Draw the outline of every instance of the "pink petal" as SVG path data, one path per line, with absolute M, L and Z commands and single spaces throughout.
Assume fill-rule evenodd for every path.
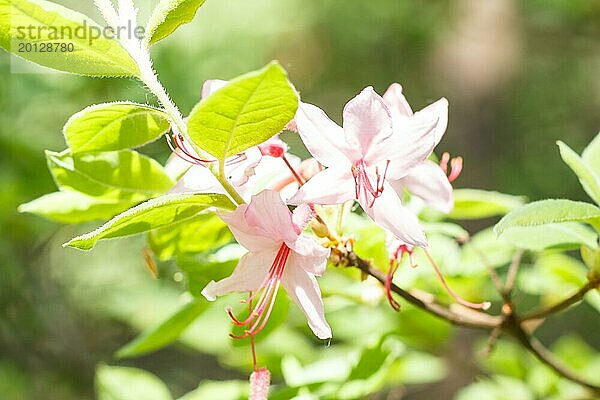
M 402 92 L 402 87 L 399 83 L 394 83 L 389 86 L 383 97 L 391 113 L 394 120 L 399 120 L 403 118 L 407 118 L 413 116 L 413 112 L 410 106 Z
M 434 138 L 435 147 L 441 140 L 447 128 L 448 122 L 448 101 L 444 98 L 442 98 L 437 101 L 431 104 L 419 111 L 415 113 L 415 118 L 433 119 L 437 119 L 438 121 L 436 126 L 432 133 Z
M 210 95 L 228 84 L 228 81 L 216 79 L 212 79 L 214 80 L 206 80 L 203 85 L 201 93 L 201 98 L 204 99 L 208 97 Z
M 315 277 L 299 266 L 291 263 L 289 260 L 282 278 L 282 283 L 288 294 L 305 314 L 309 326 L 316 336 L 321 339 L 327 339 L 332 337 L 331 329 L 325 319 L 324 312 L 324 307 L 319 287 Z
M 169 191 L 169 193 L 220 193 L 224 194 L 225 192 L 222 186 L 210 171 L 205 167 L 201 165 L 192 165 L 189 169 L 177 182 Z
M 234 292 L 242 292 L 255 291 L 262 283 L 277 254 L 278 248 L 273 249 L 260 252 L 248 252 L 240 259 L 232 274 L 228 277 L 217 282 L 213 281 L 209 282 L 201 293 L 207 300 L 214 301 L 217 297 Z
M 329 168 L 317 174 L 302 186 L 294 196 L 289 201 L 290 204 L 312 203 L 325 205 L 340 204 L 353 199 L 355 195 L 355 184 L 352 176 L 350 167 L 347 169 Z
M 293 241 L 298 235 L 292 219 L 292 214 L 277 192 L 267 189 L 253 196 L 249 204 L 244 213 L 244 218 L 253 229 L 255 234 L 281 242 L 284 241 Z
M 308 224 L 316 215 L 313 205 L 305 204 L 301 204 L 295 208 L 292 214 L 292 218 L 294 225 L 297 229 L 297 233 L 299 234 L 305 229 Z
M 290 255 L 290 259 L 289 263 L 298 265 L 306 271 L 314 275 L 320 276 L 325 272 L 328 256 L 329 258 L 330 250 L 322 246 L 313 238 L 301 235 L 293 242 L 285 242 L 293 251 Z
M 378 144 L 389 137 L 392 133 L 392 117 L 382 97 L 377 94 L 371 86 L 360 91 L 362 92 L 349 101 L 344 108 L 343 115 L 343 124 L 346 140 L 351 146 L 359 149 L 363 157 L 369 157 L 370 153 L 377 150 Z
M 426 160 L 433 150 L 435 146 L 434 133 L 438 125 L 439 117 L 430 113 L 416 114 L 399 126 L 394 126 L 394 134 L 389 138 L 381 143 L 372 157 L 364 160 L 371 165 L 381 165 L 382 160 L 390 160 L 387 176 L 387 180 L 397 180 L 407 175 L 413 167 Z
M 425 236 L 424 231 L 415 215 L 403 206 L 399 197 L 389 183 L 385 183 L 381 196 L 376 199 L 372 207 L 361 201 L 361 205 L 364 210 L 373 220 L 377 224 L 390 231 L 400 239 L 409 244 L 422 247 L 427 247 L 427 240 Z
M 343 129 L 334 122 L 319 108 L 311 104 L 305 103 L 300 103 L 295 119 L 298 129 L 299 134 L 308 150 L 320 163 L 326 166 L 346 166 L 350 167 L 353 157 L 358 153 L 349 147 L 345 139 Z
M 415 167 L 411 169 L 410 173 L 403 178 L 397 181 L 389 182 L 400 196 L 405 188 L 412 194 L 420 198 L 430 206 L 445 213 L 449 213 L 453 207 L 452 187 L 447 177 L 439 165 L 429 160 L 426 160 Z

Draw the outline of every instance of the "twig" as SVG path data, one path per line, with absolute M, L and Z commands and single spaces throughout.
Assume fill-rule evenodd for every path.
M 597 288 L 600 284 L 600 280 L 594 279 L 590 279 L 586 284 L 575 293 L 573 295 L 554 305 L 540 310 L 534 311 L 524 315 L 520 319 L 521 322 L 529 320 L 545 318 L 549 316 L 557 313 L 582 300 L 586 293 L 593 289 Z
M 524 251 L 519 249 L 515 254 L 508 269 L 507 275 L 506 282 L 504 286 L 504 292 L 509 298 L 512 297 L 512 293 L 516 280 L 518 270 L 521 263 L 522 255 L 523 257 Z
M 561 362 L 556 359 L 554 355 L 541 344 L 538 340 L 526 333 L 516 320 L 512 326 L 515 328 L 511 333 L 521 344 L 533 354 L 543 363 L 552 369 L 561 376 L 581 385 L 591 390 L 596 394 L 600 394 L 600 385 L 594 384 L 578 376 L 572 371 L 566 368 Z
M 391 290 L 403 298 L 408 302 L 432 314 L 448 321 L 456 325 L 479 329 L 492 329 L 498 326 L 503 322 L 501 316 L 492 316 L 484 313 L 471 310 L 457 311 L 433 301 L 415 293 L 410 293 L 391 283 Z M 385 284 L 386 278 L 385 274 L 372 266 L 368 261 L 362 259 L 353 252 L 348 252 L 344 257 L 347 262 L 346 266 L 353 266 L 374 277 L 383 284 Z

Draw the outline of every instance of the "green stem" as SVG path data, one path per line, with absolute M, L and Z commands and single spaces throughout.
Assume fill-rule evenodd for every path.
M 226 178 L 224 170 L 224 163 L 222 160 L 219 164 L 219 170 L 218 174 L 214 174 L 223 187 L 238 205 L 245 204 L 245 202 L 241 195 L 237 191 L 230 183 Z

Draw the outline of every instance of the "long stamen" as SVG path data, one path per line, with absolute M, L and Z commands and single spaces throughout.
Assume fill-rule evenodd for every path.
M 251 293 L 247 299 L 243 301 L 251 304 L 253 300 L 260 291 L 260 295 L 253 310 L 251 306 L 249 316 L 243 320 L 237 319 L 229 306 L 226 310 L 235 325 L 241 326 L 246 325 L 251 325 L 246 329 L 242 335 L 229 334 L 233 338 L 240 339 L 257 334 L 264 328 L 272 312 L 281 283 L 281 280 L 287 260 L 291 250 L 287 245 L 282 244 L 279 249 L 276 256 L 263 281 L 257 291 Z
M 436 274 L 445 288 L 448 292 L 458 303 L 470 308 L 486 310 L 490 307 L 491 303 L 489 302 L 477 303 L 473 303 L 466 300 L 461 297 L 456 293 L 452 290 L 446 282 L 437 265 L 430 254 L 427 249 L 423 248 L 425 254 L 433 268 Z
M 399 263 L 397 258 L 390 259 L 390 264 L 386 278 L 385 285 L 386 292 L 386 296 L 391 307 L 396 311 L 400 311 L 400 307 L 399 303 L 394 300 L 391 293 L 391 287 L 394 274 L 398 267 Z
M 362 192 L 366 198 L 369 194 L 372 198 L 368 207 L 372 207 L 376 199 L 381 196 L 384 189 L 385 180 L 387 173 L 390 161 L 387 159 L 383 174 L 380 174 L 379 167 L 375 167 L 375 173 L 376 177 L 374 186 L 370 180 L 363 160 L 358 160 L 352 167 L 352 172 L 355 183 L 355 197 L 358 201 Z

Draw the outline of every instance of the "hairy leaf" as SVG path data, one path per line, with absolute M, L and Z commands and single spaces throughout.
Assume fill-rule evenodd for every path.
M 582 156 L 583 160 L 591 167 L 596 176 L 600 176 L 600 132 L 590 143 L 583 151 Z
M 588 203 L 574 201 L 562 199 L 548 199 L 534 202 L 523 206 L 513 211 L 500 220 L 494 229 L 498 235 L 502 235 L 504 231 L 510 228 L 521 227 L 528 227 L 565 222 L 588 222 L 592 224 L 597 224 L 600 220 L 600 208 Z
M 166 346 L 177 340 L 181 334 L 209 305 L 207 301 L 200 299 L 196 299 L 186 304 L 175 313 L 157 326 L 151 328 L 117 351 L 116 356 L 120 358 L 127 358 L 137 356 L 157 350 Z
M 161 0 L 153 11 L 146 28 L 146 41 L 149 46 L 165 38 L 173 33 L 181 25 L 191 22 L 199 8 L 204 4 L 205 0 Z
M 600 175 L 597 175 L 589 164 L 584 160 L 567 145 L 559 140 L 557 143 L 559 147 L 561 156 L 564 161 L 573 171 L 577 175 L 582 186 L 588 195 L 598 204 L 600 204 Z
M 73 153 L 100 151 L 111 151 L 137 147 L 155 140 L 170 129 L 170 125 L 167 115 L 163 111 L 150 106 L 126 102 L 101 104 L 88 107 L 71 117 L 64 128 L 64 135 Z
M 110 39 L 101 35 L 102 28 L 87 16 L 51 2 L 43 0 L 0 0 L 0 46 L 18 56 L 43 66 L 61 71 L 90 76 L 139 76 L 139 68 L 126 50 L 114 39 Z M 59 44 L 73 45 L 73 51 L 19 51 L 19 46 L 27 44 L 39 46 L 43 43 Z
M 218 159 L 222 160 L 263 142 L 281 131 L 294 116 L 298 105 L 298 96 L 289 82 L 285 71 L 278 63 L 272 62 L 263 69 L 243 75 L 231 81 L 227 85 L 200 102 L 191 113 L 188 125 L 189 134 L 194 143 Z
M 506 229 L 502 234 L 502 239 L 510 243 L 519 248 L 538 251 L 548 248 L 574 249 L 579 248 L 582 244 L 592 248 L 597 246 L 598 235 L 590 228 L 580 223 L 574 222 L 565 222 L 532 226 L 517 227 Z
M 153 199 L 134 207 L 115 217 L 97 229 L 87 234 L 76 237 L 63 245 L 85 250 L 91 250 L 98 240 L 132 235 L 145 232 L 189 219 L 211 207 L 216 207 L 231 210 L 235 207 L 225 195 L 213 194 L 192 195 L 188 194 L 170 194 Z

